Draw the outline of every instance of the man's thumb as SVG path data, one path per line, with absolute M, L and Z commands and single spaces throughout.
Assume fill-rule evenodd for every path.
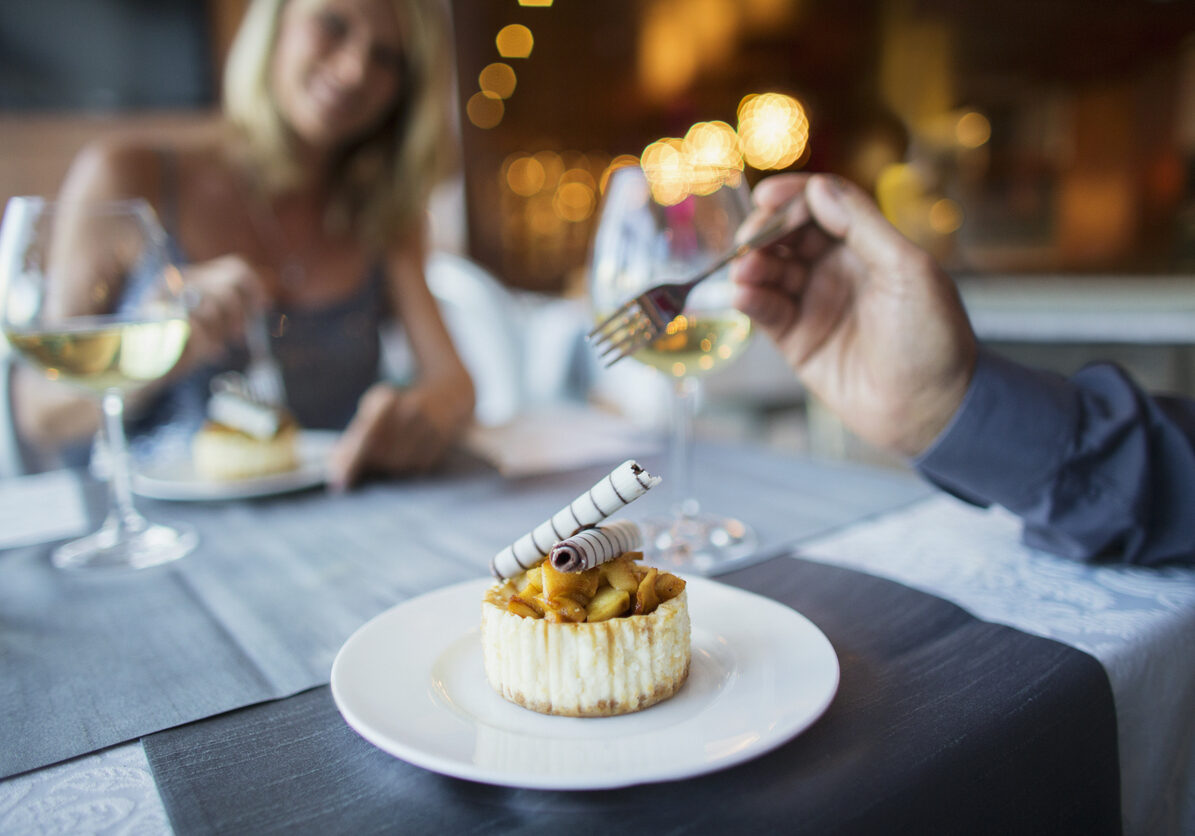
M 883 215 L 874 201 L 858 187 L 834 175 L 817 174 L 812 177 L 806 191 L 806 198 L 811 212 L 818 223 L 827 233 L 840 239 L 873 269 L 891 268 L 900 264 L 906 256 L 910 243 Z

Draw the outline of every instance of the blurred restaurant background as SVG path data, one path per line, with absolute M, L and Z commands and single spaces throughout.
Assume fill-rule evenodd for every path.
M 569 315 L 582 322 L 587 250 L 607 171 L 647 154 L 731 155 L 751 184 L 778 170 L 836 171 L 871 190 L 894 225 L 933 252 L 958 281 L 980 336 L 1019 358 L 1066 373 L 1095 358 L 1117 358 L 1150 387 L 1195 395 L 1195 5 L 1191 0 L 1004 0 L 998 4 L 929 0 L 451 0 L 456 50 L 460 175 L 434 204 L 436 246 L 462 253 L 488 271 L 530 317 L 519 329 L 540 334 Z M 87 141 L 113 131 L 180 132 L 209 119 L 218 104 L 220 67 L 246 0 L 15 0 L 0 14 L 0 195 L 55 192 L 71 156 Z M 819 420 L 765 345 L 710 381 L 704 409 L 708 427 L 849 454 L 850 439 L 818 431 Z M 560 384 L 574 395 L 602 385 L 601 373 L 570 363 Z

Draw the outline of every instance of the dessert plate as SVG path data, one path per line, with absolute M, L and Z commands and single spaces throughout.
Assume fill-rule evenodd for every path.
M 189 458 L 185 457 L 145 463 L 133 475 L 133 491 L 140 496 L 157 499 L 187 501 L 233 500 L 267 496 L 301 490 L 323 484 L 327 479 L 326 458 L 340 433 L 324 430 L 304 430 L 299 433 L 297 444 L 299 467 L 291 471 L 259 477 L 236 480 L 218 481 L 201 478 L 195 471 Z
M 483 578 L 434 591 L 391 608 L 360 627 L 345 643 L 332 663 L 331 690 L 337 707 L 347 723 L 371 744 L 405 761 L 442 774 L 497 785 L 538 789 L 598 789 L 677 779 L 710 772 L 757 757 L 791 739 L 810 726 L 830 704 L 839 684 L 839 661 L 827 637 L 804 616 L 770 599 L 702 578 L 687 578 L 692 632 L 691 676 L 675 697 L 640 712 L 610 718 L 573 718 L 541 715 L 504 700 L 493 691 L 485 678 L 478 626 L 482 594 L 491 581 Z

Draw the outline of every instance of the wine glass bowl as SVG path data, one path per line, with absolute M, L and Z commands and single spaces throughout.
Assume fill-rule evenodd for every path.
M 668 478 L 674 498 L 671 517 L 642 521 L 650 558 L 674 568 L 708 574 L 753 553 L 757 541 L 748 524 L 703 511 L 692 490 L 691 472 L 693 411 L 701 377 L 728 365 L 746 349 L 751 336 L 751 321 L 733 307 L 729 268 L 725 265 L 691 289 L 681 313 L 670 321 L 658 338 L 629 356 L 655 369 L 672 382 L 673 404 L 671 448 Z M 660 197 L 639 165 L 616 169 L 609 178 L 591 250 L 588 291 L 595 321 L 602 322 L 626 302 L 660 283 L 683 281 L 703 271 L 734 247 L 736 232 L 750 210 L 749 194 L 739 172 L 727 177 L 717 188 Z
M 182 301 L 182 278 L 169 259 L 164 233 L 147 203 L 137 200 L 61 204 L 34 197 L 10 198 L 0 228 L 0 285 L 4 288 L 0 325 L 15 355 L 47 379 L 66 385 L 101 403 L 101 434 L 111 462 L 109 515 L 98 531 L 54 549 L 51 561 L 60 568 L 143 568 L 179 558 L 195 547 L 196 537 L 191 529 L 148 522 L 134 507 L 123 419 L 125 395 L 159 379 L 171 371 L 183 353 L 191 329 Z

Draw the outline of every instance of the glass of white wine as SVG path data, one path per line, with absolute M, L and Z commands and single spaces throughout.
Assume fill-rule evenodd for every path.
M 750 320 L 732 307 L 729 268 L 723 268 L 699 284 L 687 298 L 685 310 L 668 325 L 664 335 L 631 357 L 657 370 L 671 380 L 673 395 L 668 479 L 674 499 L 671 517 L 641 521 L 651 559 L 675 568 L 709 574 L 754 552 L 757 541 L 751 527 L 739 520 L 703 511 L 693 492 L 692 466 L 694 417 L 701 377 L 732 362 L 747 346 L 751 333 Z M 589 294 L 595 321 L 602 321 L 630 298 L 660 283 L 686 280 L 733 246 L 735 233 L 750 210 L 749 192 L 739 172 L 728 172 L 725 178 L 692 192 L 682 184 L 653 184 L 637 164 L 613 171 L 607 184 L 590 257 Z
M 198 539 L 191 528 L 150 522 L 134 508 L 123 415 L 125 394 L 169 373 L 181 356 L 191 330 L 182 301 L 181 275 L 169 259 L 163 231 L 149 205 L 139 200 L 60 204 L 35 197 L 10 198 L 0 228 L 0 285 L 3 289 L 0 325 L 15 354 L 50 380 L 60 382 L 99 400 L 101 408 L 101 435 L 111 460 L 109 513 L 98 531 L 55 548 L 51 556 L 53 564 L 63 569 L 144 568 L 179 558 L 193 549 Z

